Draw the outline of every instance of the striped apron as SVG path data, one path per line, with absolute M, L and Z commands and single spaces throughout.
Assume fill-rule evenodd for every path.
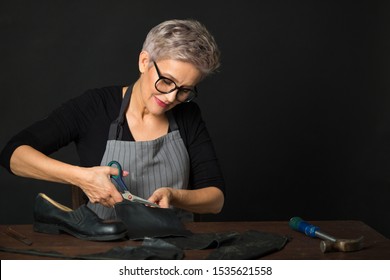
M 130 103 L 132 87 L 128 87 L 122 102 L 120 112 L 118 118 L 111 124 L 106 149 L 100 165 L 107 165 L 110 161 L 115 160 L 119 162 L 122 166 L 123 170 L 129 171 L 129 175 L 124 177 L 123 180 L 131 193 L 146 199 L 151 196 L 154 191 L 161 187 L 171 187 L 177 189 L 186 189 L 189 182 L 189 172 L 190 168 L 188 152 L 180 135 L 177 124 L 171 111 L 166 112 L 169 122 L 170 132 L 162 137 L 149 141 L 122 141 L 123 126 L 126 116 L 126 111 Z M 115 209 L 106 207 L 100 204 L 88 202 L 88 207 L 94 211 L 100 218 L 105 219 L 115 218 Z M 193 214 L 183 210 L 172 207 L 180 219 L 184 221 L 189 221 L 193 220 Z

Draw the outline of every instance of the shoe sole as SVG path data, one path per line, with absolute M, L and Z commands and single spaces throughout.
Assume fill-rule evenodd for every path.
M 126 237 L 127 233 L 126 231 L 122 233 L 118 234 L 99 236 L 95 236 L 85 235 L 72 231 L 67 228 L 60 225 L 50 224 L 41 223 L 35 222 L 33 225 L 33 230 L 37 232 L 49 234 L 55 234 L 59 235 L 63 232 L 67 233 L 77 238 L 82 240 L 95 241 L 111 241 L 121 239 L 125 237 Z

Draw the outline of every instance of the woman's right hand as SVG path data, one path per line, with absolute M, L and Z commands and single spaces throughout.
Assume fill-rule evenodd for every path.
M 10 160 L 10 168 L 15 175 L 54 182 L 74 185 L 80 187 L 88 197 L 92 203 L 100 203 L 105 206 L 112 207 L 114 204 L 123 200 L 122 196 L 117 190 L 111 181 L 110 175 L 118 175 L 118 169 L 113 167 L 105 166 L 99 166 L 87 168 L 68 164 L 49 157 L 31 147 L 26 145 L 22 145 L 15 149 Z M 129 172 L 123 171 L 123 176 L 127 176 Z
M 81 168 L 80 176 L 75 184 L 80 187 L 87 196 L 92 203 L 99 203 L 107 207 L 111 207 L 115 204 L 123 200 L 122 196 L 111 181 L 110 175 L 118 175 L 118 169 L 113 167 L 105 166 L 98 166 L 94 167 L 86 168 Z M 127 176 L 128 172 L 124 170 L 122 176 Z

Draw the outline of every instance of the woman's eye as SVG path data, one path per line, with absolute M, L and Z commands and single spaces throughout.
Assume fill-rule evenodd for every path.
M 163 79 L 164 84 L 168 85 L 172 85 L 173 83 L 174 82 L 168 79 Z
M 179 91 L 183 94 L 187 94 L 191 92 L 191 89 L 185 88 L 183 88 Z

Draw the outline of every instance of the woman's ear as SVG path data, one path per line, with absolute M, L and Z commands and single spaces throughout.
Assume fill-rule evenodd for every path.
M 139 56 L 139 70 L 141 74 L 142 74 L 147 71 L 150 60 L 149 59 L 149 55 L 146 51 L 142 51 Z

